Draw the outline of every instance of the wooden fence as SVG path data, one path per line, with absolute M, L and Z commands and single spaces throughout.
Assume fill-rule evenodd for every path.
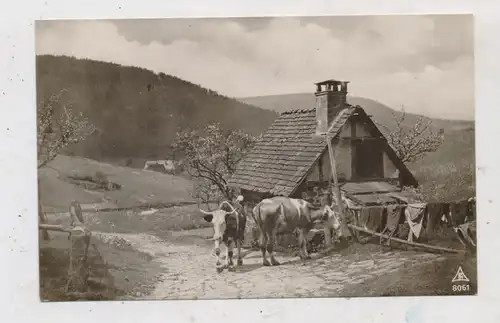
M 69 264 L 67 276 L 67 281 L 65 289 L 66 292 L 85 292 L 87 288 L 87 282 L 89 274 L 87 266 L 87 260 L 91 237 L 92 233 L 83 225 L 72 226 L 45 224 L 39 224 L 39 230 L 55 231 L 68 233 L 68 239 L 70 242 L 68 247 L 69 251 Z

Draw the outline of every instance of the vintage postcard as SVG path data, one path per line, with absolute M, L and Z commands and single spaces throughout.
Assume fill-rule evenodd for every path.
M 80 300 L 145 300 L 393 296 L 477 295 L 474 68 L 473 16 L 465 14 L 446 15 L 404 15 L 84 20 L 36 20 L 36 77 L 38 157 L 40 300 L 45 301 Z

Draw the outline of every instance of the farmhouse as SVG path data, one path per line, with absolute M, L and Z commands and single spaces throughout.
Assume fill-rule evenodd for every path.
M 416 179 L 392 149 L 383 135 L 361 106 L 352 106 L 346 102 L 348 82 L 333 80 L 316 83 L 316 107 L 284 112 L 280 115 L 248 154 L 239 164 L 235 173 L 229 181 L 229 185 L 239 190 L 246 200 L 259 201 L 265 197 L 280 196 L 303 198 L 318 204 L 323 195 L 327 194 L 332 182 L 332 176 L 326 139 L 317 135 L 330 129 L 340 189 L 346 197 L 361 205 L 380 205 L 400 203 L 395 195 L 403 195 L 402 186 L 418 186 Z
M 146 161 L 144 165 L 144 170 L 151 170 L 159 172 L 166 173 L 174 174 L 176 169 L 175 164 L 173 160 L 154 160 L 152 161 Z

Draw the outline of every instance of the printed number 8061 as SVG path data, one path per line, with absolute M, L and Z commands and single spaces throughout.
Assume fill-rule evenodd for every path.
M 452 288 L 453 292 L 456 292 L 469 291 L 470 287 L 469 284 L 460 284 L 456 285 L 453 285 Z

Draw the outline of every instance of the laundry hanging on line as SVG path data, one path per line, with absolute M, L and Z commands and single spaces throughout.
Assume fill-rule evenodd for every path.
M 387 208 L 387 213 L 386 228 L 388 232 L 390 232 L 394 233 L 397 229 L 400 222 L 401 217 L 402 213 L 406 206 L 404 205 L 388 205 Z
M 382 230 L 382 234 L 386 234 L 389 238 L 389 239 L 397 232 L 403 211 L 405 207 L 404 205 L 389 205 L 386 207 L 387 213 L 386 224 L 384 230 Z M 383 237 L 380 238 L 381 245 L 383 241 Z M 389 241 L 386 242 L 389 243 Z
M 406 206 L 405 212 L 405 216 L 408 223 L 410 227 L 410 230 L 408 236 L 408 241 L 413 243 L 413 235 L 418 239 L 421 233 L 424 216 L 426 209 L 426 203 L 418 203 L 416 204 L 410 204 Z
M 382 224 L 383 217 L 383 213 L 386 208 L 379 206 L 378 207 L 362 208 L 358 214 L 358 225 L 365 228 L 365 229 L 370 230 L 376 232 L 381 228 Z
M 362 206 L 351 203 L 346 203 L 346 210 L 353 210 L 359 226 L 363 227 L 369 230 L 382 232 L 386 234 L 394 234 L 395 225 L 397 216 L 394 212 L 397 206 L 401 210 L 401 214 L 410 227 L 408 241 L 412 241 L 420 238 L 424 229 L 427 237 L 431 237 L 437 227 L 442 223 L 447 222 L 454 227 L 458 226 L 466 220 L 470 221 L 475 219 L 475 212 L 474 197 L 469 199 L 450 202 L 432 202 L 428 203 L 424 202 L 406 204 L 406 203 L 370 206 Z M 387 209 L 387 215 L 383 214 Z M 384 221 L 386 225 L 382 227 Z
M 453 223 L 452 223 L 454 228 L 455 227 L 465 223 L 465 220 L 468 214 L 469 210 L 469 202 L 466 200 L 456 202 L 450 203 L 450 210 L 451 216 Z
M 435 229 L 439 224 L 441 222 L 447 222 L 449 215 L 449 204 L 442 202 L 432 202 L 427 204 L 427 212 L 426 231 L 427 237 L 431 237 Z

